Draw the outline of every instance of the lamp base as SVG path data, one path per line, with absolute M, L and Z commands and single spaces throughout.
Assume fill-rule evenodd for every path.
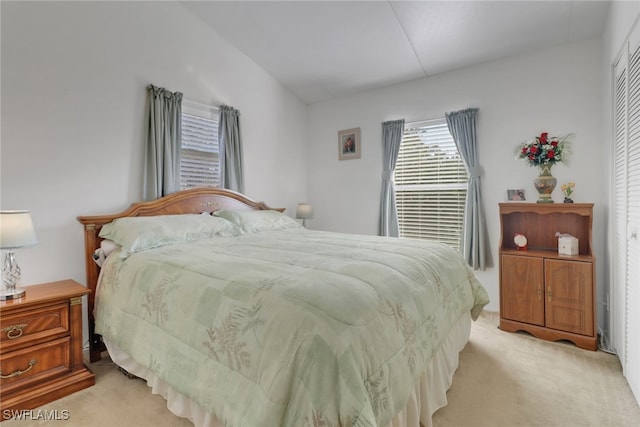
M 22 298 L 25 294 L 26 290 L 23 288 L 16 288 L 12 289 L 4 289 L 0 290 L 0 301 L 4 301 L 17 299 Z

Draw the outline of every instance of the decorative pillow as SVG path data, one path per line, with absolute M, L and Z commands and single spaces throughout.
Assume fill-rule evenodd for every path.
M 117 244 L 113 241 L 109 239 L 105 239 L 101 241 L 100 249 L 103 253 L 105 257 L 108 257 L 112 252 L 120 247 L 121 246 Z
M 125 257 L 132 253 L 165 245 L 218 236 L 233 236 L 240 235 L 241 231 L 233 224 L 221 218 L 198 214 L 185 214 L 181 215 L 169 215 L 138 217 L 129 217 L 119 218 L 103 226 L 99 234 L 103 238 L 112 240 L 116 244 L 122 246 L 121 256 Z
M 280 212 L 273 210 L 221 210 L 213 213 L 214 216 L 221 217 L 229 221 L 245 232 L 250 233 L 266 231 L 274 231 L 302 227 L 296 221 Z
M 96 264 L 101 267 L 108 256 L 114 251 L 121 247 L 111 240 L 105 239 L 101 241 L 100 248 L 96 249 L 93 254 L 93 259 Z

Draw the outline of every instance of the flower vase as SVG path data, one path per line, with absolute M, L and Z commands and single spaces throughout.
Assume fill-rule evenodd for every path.
M 557 183 L 557 179 L 551 175 L 551 165 L 546 165 L 540 166 L 540 175 L 534 179 L 534 185 L 539 194 L 539 199 L 538 197 L 537 203 L 554 203 L 551 195 Z

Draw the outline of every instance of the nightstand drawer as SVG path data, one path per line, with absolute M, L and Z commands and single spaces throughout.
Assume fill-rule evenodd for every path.
M 0 344 L 1 352 L 5 353 L 30 342 L 43 339 L 58 336 L 63 336 L 69 334 L 69 319 L 68 304 L 64 303 L 60 303 L 33 310 L 20 312 L 9 315 L 3 315 L 0 325 Z
M 68 373 L 70 369 L 69 363 L 70 359 L 70 336 L 12 352 L 0 356 L 0 388 L 5 395 L 18 388 L 45 381 L 50 378 Z

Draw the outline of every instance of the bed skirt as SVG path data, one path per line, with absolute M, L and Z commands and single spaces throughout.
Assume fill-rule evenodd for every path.
M 458 321 L 441 347 L 428 364 L 410 396 L 406 407 L 398 413 L 387 427 L 432 427 L 432 414 L 447 404 L 446 392 L 451 387 L 453 376 L 459 364 L 459 353 L 464 347 L 470 336 L 471 322 L 470 314 L 466 313 Z M 135 361 L 127 354 L 120 350 L 106 339 L 105 343 L 112 361 L 130 373 L 145 380 L 153 393 L 162 395 L 167 401 L 167 408 L 177 416 L 188 418 L 197 427 L 224 427 L 223 423 L 196 403 L 175 390 L 149 370 Z

